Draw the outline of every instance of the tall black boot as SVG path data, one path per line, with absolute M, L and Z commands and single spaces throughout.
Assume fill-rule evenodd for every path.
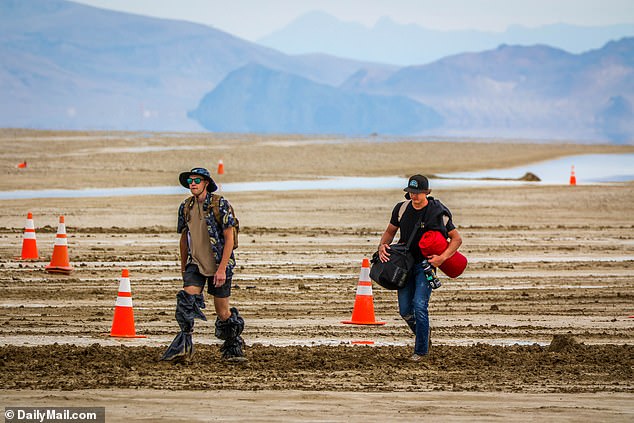
M 215 328 L 215 336 L 225 341 L 220 349 L 223 359 L 234 362 L 242 362 L 247 361 L 243 350 L 245 345 L 244 341 L 240 335 L 244 328 L 244 321 L 235 307 L 230 308 L 231 314 L 227 320 L 222 321 L 218 318 L 216 319 Z
M 176 336 L 161 358 L 161 360 L 169 361 L 186 360 L 192 357 L 194 352 L 194 348 L 192 336 L 195 319 L 196 317 L 206 322 L 207 318 L 202 311 L 205 307 L 204 298 L 203 294 L 191 295 L 182 290 L 177 293 L 177 302 L 175 316 L 181 330 Z

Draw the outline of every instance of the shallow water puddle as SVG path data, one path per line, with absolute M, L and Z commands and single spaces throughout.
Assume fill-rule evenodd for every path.
M 432 186 L 436 188 L 486 187 L 549 184 L 559 185 L 568 184 L 571 166 L 575 165 L 577 184 L 616 182 L 634 181 L 634 154 L 596 154 L 573 156 L 513 168 L 438 175 L 445 179 L 433 179 Z M 308 190 L 360 190 L 401 189 L 407 182 L 406 178 L 393 176 L 381 177 L 345 177 L 332 176 L 311 180 L 269 181 L 227 183 L 219 185 L 219 192 L 297 191 Z M 184 195 L 189 192 L 184 188 L 177 186 L 158 186 L 156 187 L 132 187 L 92 188 L 77 190 L 63 189 L 7 191 L 0 192 L 0 200 L 40 198 L 73 198 L 153 195 Z M 522 177 L 527 172 L 532 172 L 540 178 L 542 182 L 531 182 L 499 179 L 487 180 L 481 178 L 510 178 L 514 179 Z

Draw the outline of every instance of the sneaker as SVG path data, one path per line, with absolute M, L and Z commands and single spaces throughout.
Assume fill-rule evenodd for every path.
M 410 358 L 409 361 L 411 362 L 418 363 L 418 365 L 426 369 L 429 369 L 430 367 L 428 360 L 428 356 L 426 355 L 413 354 Z
M 410 358 L 409 361 L 416 362 L 422 361 L 426 360 L 426 356 L 421 355 L 417 354 L 413 354 Z

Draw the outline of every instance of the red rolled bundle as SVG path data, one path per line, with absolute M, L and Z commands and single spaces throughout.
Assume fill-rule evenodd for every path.
M 448 245 L 447 239 L 438 231 L 428 231 L 424 233 L 419 242 L 419 247 L 423 255 L 427 257 L 431 255 L 440 255 L 445 251 Z M 457 250 L 453 255 L 442 264 L 440 268 L 445 274 L 451 278 L 455 278 L 463 273 L 467 265 L 467 258 L 459 252 Z

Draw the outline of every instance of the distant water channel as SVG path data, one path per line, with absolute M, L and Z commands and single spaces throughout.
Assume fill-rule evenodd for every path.
M 625 182 L 634 180 L 634 154 L 592 154 L 588 155 L 570 156 L 552 160 L 534 163 L 513 168 L 490 170 L 475 172 L 465 172 L 439 175 L 439 176 L 461 178 L 520 178 L 527 172 L 533 173 L 539 177 L 544 184 L 565 184 L 569 182 L 571 169 L 574 165 L 577 184 L 584 184 L 618 182 Z
M 559 159 L 529 164 L 513 168 L 437 175 L 440 179 L 432 179 L 430 183 L 433 189 L 514 185 L 564 185 L 569 183 L 571 167 L 574 166 L 577 184 L 591 184 L 634 181 L 634 154 L 594 154 L 564 157 Z M 228 193 L 237 192 L 312 190 L 338 190 L 361 189 L 375 190 L 388 189 L 399 189 L 406 185 L 407 179 L 402 177 L 338 177 L 334 176 L 311 180 L 272 181 L 228 183 L 221 184 L 220 191 Z M 69 198 L 135 196 L 142 195 L 174 195 L 185 194 L 189 191 L 177 185 L 171 186 L 104 188 L 92 188 L 76 190 L 63 189 L 0 191 L 0 200 L 44 198 Z M 541 182 L 530 182 L 510 180 L 520 178 L 529 171 L 540 178 Z M 482 178 L 500 178 L 486 180 Z

